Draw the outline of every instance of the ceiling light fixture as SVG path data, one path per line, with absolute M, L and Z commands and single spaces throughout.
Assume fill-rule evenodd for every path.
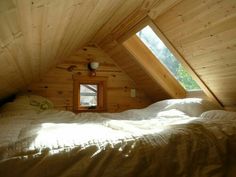
M 90 62 L 88 65 L 88 69 L 90 70 L 90 76 L 96 76 L 96 70 L 97 70 L 99 66 L 99 62 L 93 61 L 94 62 Z

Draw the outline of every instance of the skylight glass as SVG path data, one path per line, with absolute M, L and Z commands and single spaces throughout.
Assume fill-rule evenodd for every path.
M 150 26 L 147 26 L 138 32 L 136 34 L 142 41 L 152 52 L 160 62 L 165 66 L 181 84 L 187 91 L 200 90 L 201 90 L 197 83 L 196 83 L 183 67 L 181 64 L 174 56 L 161 40 L 151 28 Z

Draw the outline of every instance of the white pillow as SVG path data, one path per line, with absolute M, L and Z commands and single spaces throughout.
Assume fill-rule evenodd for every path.
M 168 106 L 166 106 L 165 110 L 176 109 L 186 113 L 188 115 L 194 117 L 198 117 L 204 112 L 209 110 L 213 110 L 220 109 L 218 106 L 211 102 L 207 100 L 205 100 L 198 98 L 187 98 L 183 99 L 177 99 L 167 100 L 168 102 Z
M 44 110 L 53 108 L 53 103 L 47 99 L 43 97 L 35 95 L 18 95 L 15 100 L 6 104 L 1 107 L 0 112 L 3 113 L 16 112 L 29 111 L 38 113 Z
M 15 100 L 14 99 L 14 103 L 25 105 L 29 105 L 37 107 L 42 110 L 51 109 L 53 108 L 53 103 L 49 100 L 48 99 L 41 96 L 36 95 L 32 95 L 28 94 L 30 95 L 21 95 L 17 96 Z
M 212 111 L 207 111 L 201 114 L 201 118 L 208 119 L 235 119 L 236 121 L 236 112 L 233 112 L 221 110 L 210 110 Z

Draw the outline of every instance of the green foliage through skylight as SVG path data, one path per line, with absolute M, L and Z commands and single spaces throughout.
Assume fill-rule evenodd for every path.
M 200 88 L 198 85 L 187 72 L 180 63 L 165 45 L 155 33 L 151 28 L 152 27 L 147 26 L 137 33 L 137 35 L 143 42 L 152 52 L 168 69 L 175 77 L 181 84 L 185 89 L 189 91 L 194 90 L 200 90 Z

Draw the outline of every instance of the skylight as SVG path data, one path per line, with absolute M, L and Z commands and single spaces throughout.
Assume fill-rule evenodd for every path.
M 196 83 L 183 67 L 181 64 L 175 57 L 151 28 L 150 26 L 147 26 L 135 34 L 142 40 L 142 41 L 152 52 L 156 57 L 172 74 L 181 84 L 187 91 L 200 90 L 201 90 L 197 83 Z

